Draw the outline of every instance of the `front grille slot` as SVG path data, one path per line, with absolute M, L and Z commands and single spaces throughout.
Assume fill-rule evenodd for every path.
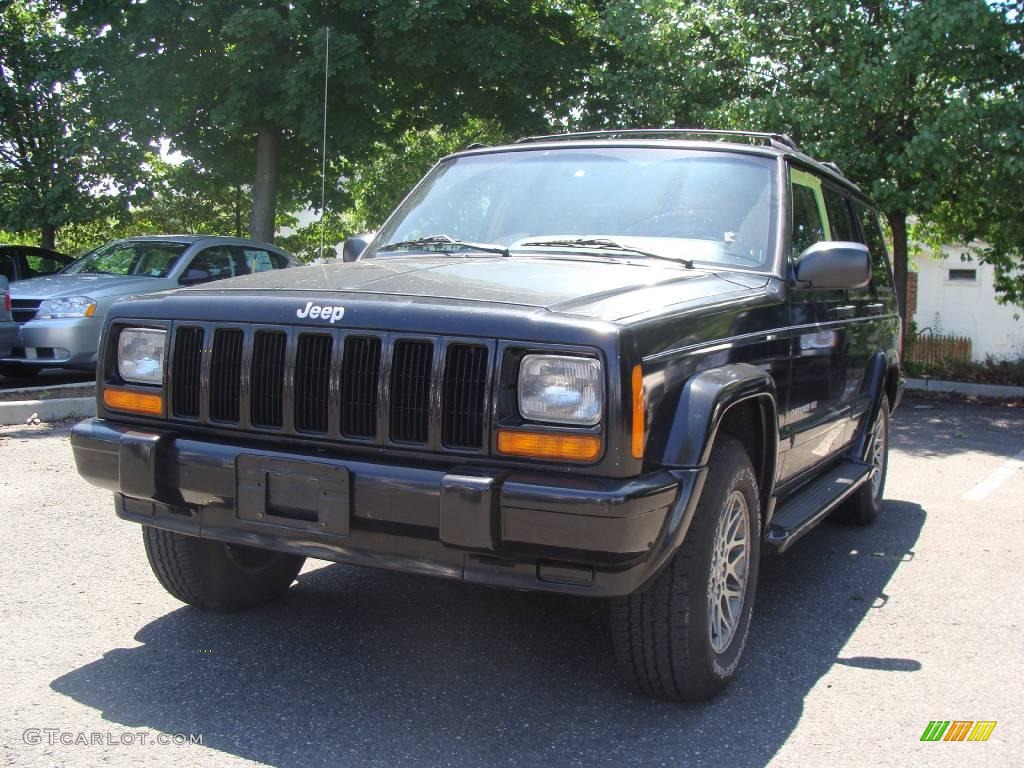
M 240 415 L 243 333 L 240 329 L 217 329 L 214 334 L 214 339 L 211 357 L 210 380 L 210 420 L 235 423 L 239 422 Z
M 256 331 L 254 339 L 251 378 L 251 419 L 254 426 L 268 428 L 281 428 L 283 424 L 283 399 L 287 334 L 276 331 Z
M 20 324 L 28 322 L 34 318 L 43 300 L 31 299 L 17 299 L 11 298 L 12 316 L 13 320 Z
M 482 447 L 485 410 L 488 352 L 486 347 L 457 344 L 448 348 L 443 384 L 443 444 L 449 447 L 478 449 Z
M 183 327 L 176 331 L 175 338 L 172 379 L 172 408 L 175 416 L 187 418 L 198 418 L 200 414 L 200 375 L 204 329 L 195 327 Z
M 427 443 L 429 430 L 431 376 L 433 360 L 433 344 L 428 341 L 401 340 L 395 343 L 393 355 L 391 378 L 391 418 L 390 422 L 391 438 L 394 442 Z
M 329 391 L 332 345 L 332 337 L 324 335 L 303 334 L 299 339 L 296 356 L 295 371 L 295 425 L 298 430 L 310 432 L 324 433 L 328 432 Z
M 345 340 L 342 376 L 341 431 L 344 436 L 360 438 L 374 438 L 377 434 L 377 411 L 381 356 L 381 342 L 379 338 L 367 337 L 349 337 Z

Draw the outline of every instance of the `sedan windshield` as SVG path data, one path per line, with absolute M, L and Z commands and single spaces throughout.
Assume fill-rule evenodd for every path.
M 97 274 L 162 278 L 167 277 L 177 260 L 188 246 L 184 243 L 164 242 L 131 241 L 112 243 L 98 248 L 74 262 L 63 270 L 62 274 Z
M 770 158 L 734 153 L 646 147 L 578 148 L 520 150 L 458 157 L 441 163 L 400 207 L 364 258 L 390 253 L 472 253 L 474 243 L 503 246 L 515 253 L 568 251 L 624 258 L 643 257 L 643 253 L 687 262 L 707 262 L 748 269 L 769 269 L 777 204 L 774 179 L 776 165 Z M 602 242 L 621 247 L 597 247 Z

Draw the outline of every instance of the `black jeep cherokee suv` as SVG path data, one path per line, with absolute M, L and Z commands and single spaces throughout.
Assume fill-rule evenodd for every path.
M 621 673 L 635 689 L 671 700 L 710 698 L 734 676 L 747 640 L 763 545 L 783 550 L 835 509 L 860 524 L 877 516 L 885 482 L 889 415 L 900 400 L 899 315 L 883 238 L 873 204 L 834 166 L 813 161 L 781 135 L 675 130 L 556 135 L 499 147 L 477 147 L 445 158 L 418 184 L 371 241 L 347 241 L 346 262 L 263 274 L 118 303 L 106 319 L 99 370 L 98 417 L 75 426 L 72 440 L 78 469 L 87 480 L 114 491 L 117 515 L 142 524 L 145 548 L 156 577 L 172 595 L 197 607 L 230 611 L 270 601 L 289 589 L 306 556 L 506 587 L 610 598 L 612 633 Z

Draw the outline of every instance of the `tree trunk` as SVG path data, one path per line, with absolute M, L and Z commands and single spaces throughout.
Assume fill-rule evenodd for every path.
M 242 238 L 242 192 L 241 185 L 236 185 L 235 188 L 234 214 L 235 218 L 235 237 Z
M 57 227 L 50 225 L 43 225 L 41 229 L 41 237 L 40 246 L 48 249 L 53 250 L 55 246 L 55 240 L 57 229 Z
M 250 236 L 255 240 L 273 243 L 275 230 L 276 198 L 279 178 L 280 128 L 268 127 L 260 130 L 257 141 L 257 154 L 255 179 L 253 189 L 252 214 L 250 228 Z

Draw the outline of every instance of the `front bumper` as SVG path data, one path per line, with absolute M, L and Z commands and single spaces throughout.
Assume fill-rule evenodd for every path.
M 298 453 L 189 437 L 171 431 L 141 430 L 104 419 L 88 419 L 75 426 L 71 441 L 79 473 L 91 483 L 114 491 L 117 514 L 124 519 L 200 537 L 349 563 L 448 577 L 497 586 L 598 596 L 626 595 L 643 587 L 670 557 L 685 536 L 707 469 L 661 471 L 626 480 L 496 471 L 472 467 L 411 466 L 339 457 L 322 452 Z
M 7 354 L 0 362 L 7 364 L 21 364 L 48 367 L 73 367 L 94 368 L 97 364 L 99 340 L 104 319 L 95 316 L 90 318 L 63 318 L 43 320 L 31 320 L 20 326 L 15 346 L 19 350 L 17 354 Z

